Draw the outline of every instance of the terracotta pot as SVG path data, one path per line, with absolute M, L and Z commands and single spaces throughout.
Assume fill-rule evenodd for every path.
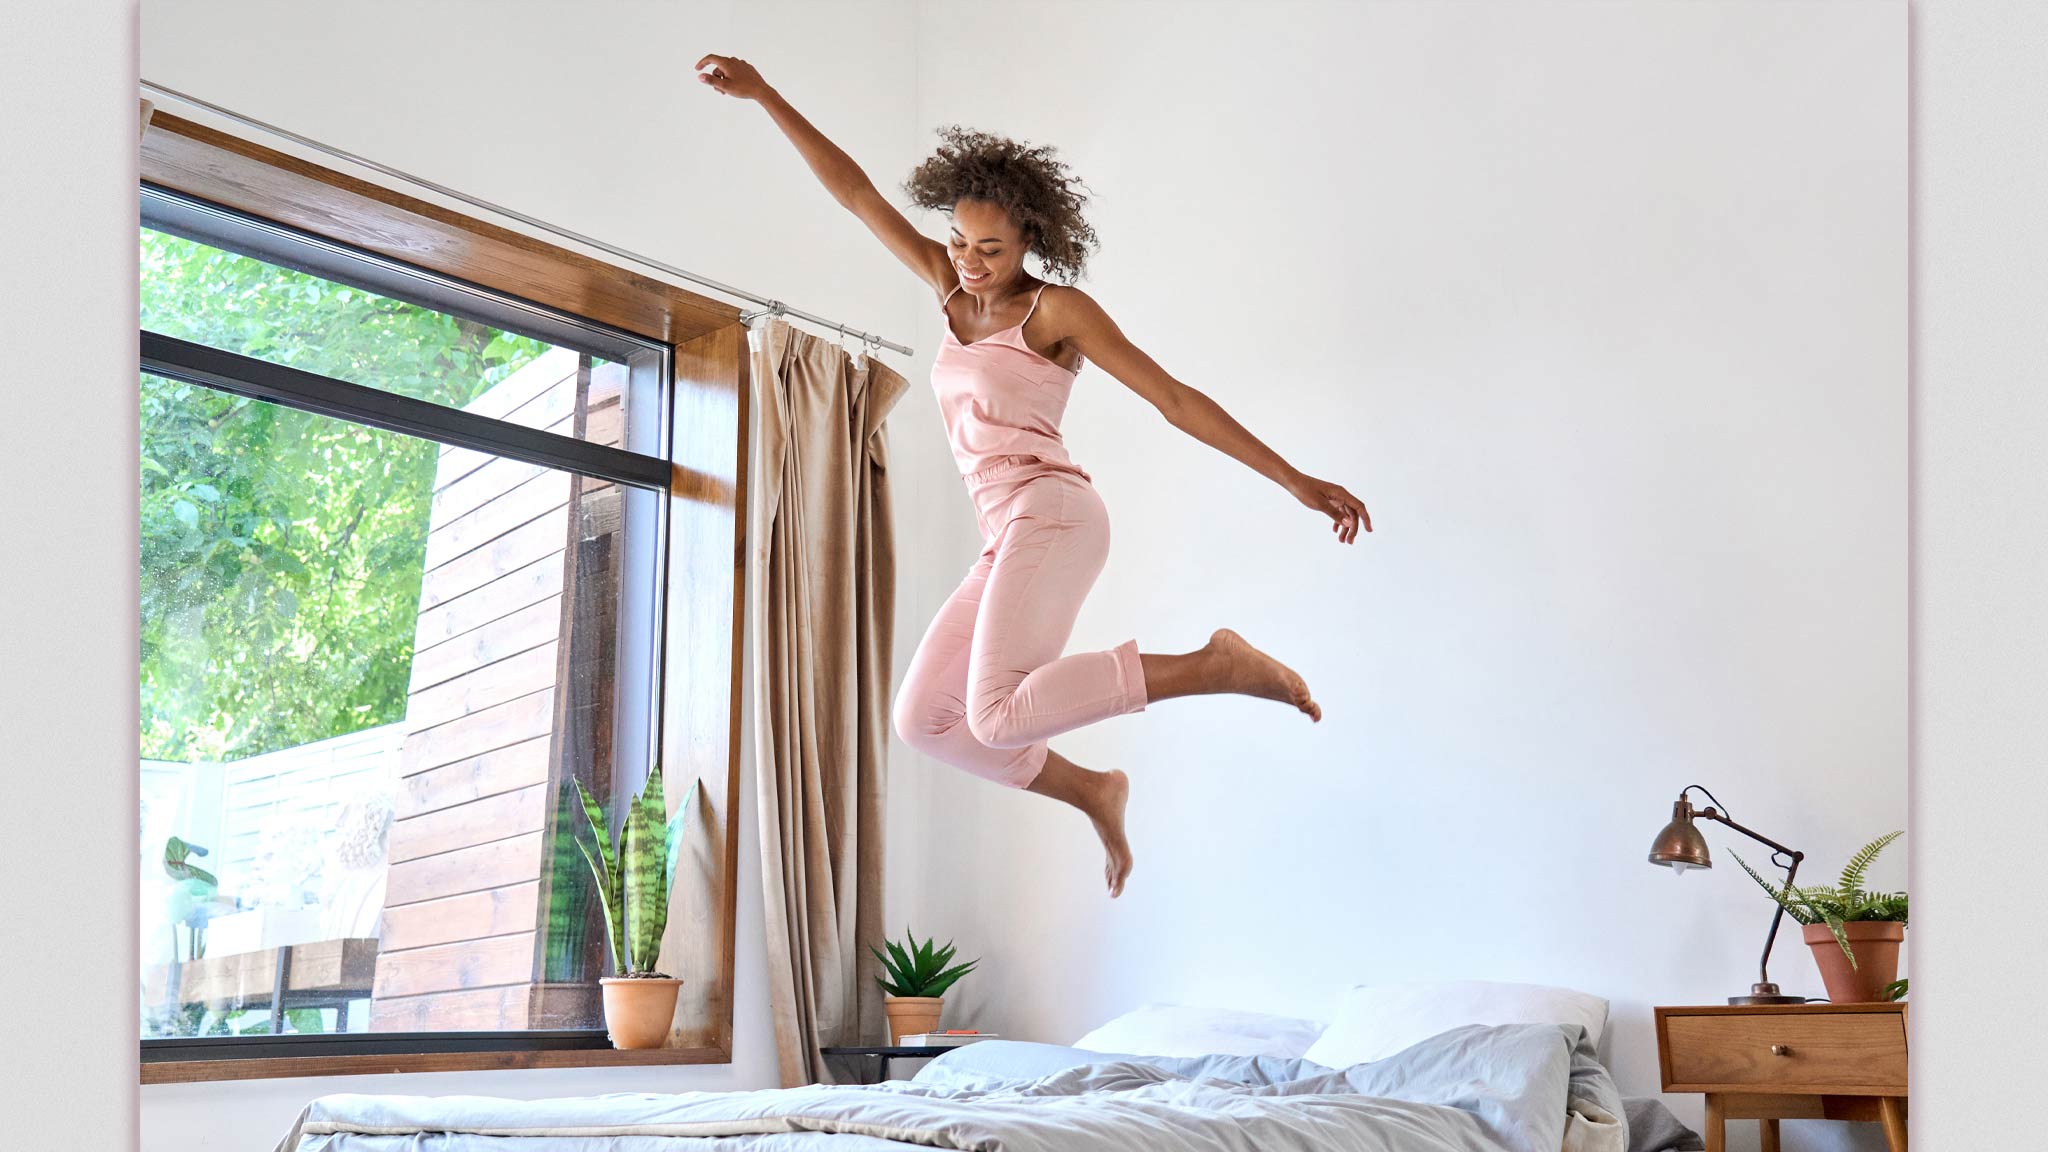
M 607 977 L 601 979 L 605 1019 L 611 1041 L 618 1049 L 645 1049 L 664 1047 L 672 1022 L 682 980 L 668 977 Z
M 1843 927 L 1855 956 L 1854 968 L 1826 924 L 1802 926 L 1804 938 L 1812 949 L 1830 1001 L 1836 1003 L 1879 1002 L 1885 987 L 1897 979 L 1899 948 L 1905 934 L 1905 925 L 1899 922 L 1846 922 Z
M 888 1018 L 890 1045 L 898 1045 L 902 1036 L 929 1032 L 937 1029 L 941 1017 L 943 997 L 890 997 L 885 998 L 885 1012 Z

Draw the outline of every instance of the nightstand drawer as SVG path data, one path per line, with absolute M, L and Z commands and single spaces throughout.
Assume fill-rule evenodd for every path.
M 1746 1087 L 1761 1090 L 1824 1092 L 1852 1095 L 1904 1094 L 1907 1083 L 1906 1040 L 1902 1016 L 1892 1013 L 1849 1013 L 1818 1015 L 1720 1013 L 1699 1015 L 1669 1014 L 1665 1018 L 1668 1091 L 1726 1090 Z

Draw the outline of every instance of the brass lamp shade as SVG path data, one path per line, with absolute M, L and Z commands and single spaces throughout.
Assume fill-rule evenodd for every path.
M 1648 855 L 1648 861 L 1670 867 L 1682 872 L 1685 868 L 1711 868 L 1711 857 L 1704 837 L 1693 822 L 1693 809 L 1687 800 L 1681 799 L 1674 805 L 1673 819 L 1657 834 Z

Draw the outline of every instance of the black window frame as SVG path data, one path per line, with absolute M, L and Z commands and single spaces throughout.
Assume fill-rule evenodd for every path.
M 524 336 L 626 362 L 631 374 L 629 425 L 647 430 L 648 452 L 615 447 L 524 426 L 139 328 L 141 372 L 427 440 L 575 473 L 667 496 L 674 472 L 671 430 L 674 386 L 673 351 L 667 344 L 143 181 L 139 225 Z M 263 1061 L 283 1059 L 593 1051 L 614 1048 L 604 1028 L 579 1029 L 139 1038 L 141 1064 Z M 661 500 L 652 545 L 647 761 L 614 782 L 616 788 L 633 788 L 658 766 L 662 737 L 671 518 L 667 502 Z

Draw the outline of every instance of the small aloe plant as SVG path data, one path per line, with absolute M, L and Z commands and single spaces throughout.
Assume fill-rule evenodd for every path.
M 642 792 L 630 800 L 617 843 L 609 834 L 609 819 L 580 779 L 575 784 L 586 820 L 576 830 L 574 840 L 589 866 L 600 897 L 615 973 L 620 976 L 660 976 L 655 967 L 668 916 L 672 881 L 681 850 L 689 803 L 667 820 L 660 767 L 654 767 Z
M 1853 968 L 1858 965 L 1843 927 L 1844 923 L 1867 921 L 1906 922 L 1908 918 L 1908 898 L 1906 892 L 1874 892 L 1863 889 L 1867 871 L 1884 848 L 1903 835 L 1903 831 L 1893 831 L 1870 841 L 1854 854 L 1833 886 L 1780 886 L 1768 881 L 1737 854 L 1737 862 L 1795 921 L 1803 925 L 1827 924 Z
M 898 997 L 939 997 L 959 979 L 974 968 L 978 960 L 948 967 L 956 952 L 951 942 L 942 947 L 935 947 L 935 937 L 920 945 L 906 928 L 907 946 L 884 940 L 884 945 L 888 950 L 887 956 L 870 945 L 870 950 L 882 964 L 889 979 L 876 978 L 878 984 L 887 994 Z

